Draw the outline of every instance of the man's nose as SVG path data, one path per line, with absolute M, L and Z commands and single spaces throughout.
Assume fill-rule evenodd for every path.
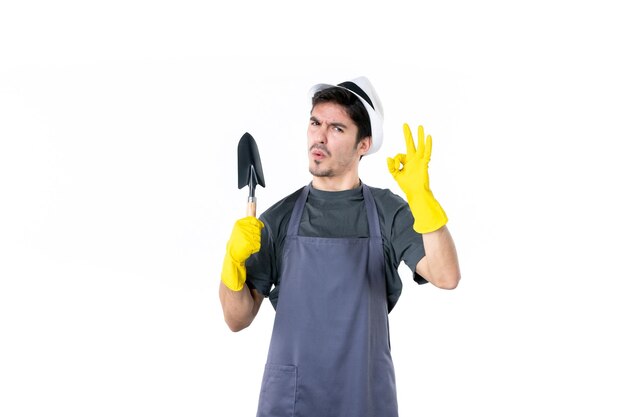
M 322 124 L 318 130 L 316 136 L 316 141 L 320 143 L 326 143 L 327 139 L 327 132 L 328 126 Z

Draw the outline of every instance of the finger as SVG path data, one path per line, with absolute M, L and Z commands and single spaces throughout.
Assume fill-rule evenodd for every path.
M 261 246 L 261 235 L 259 231 L 255 232 L 251 231 L 248 231 L 245 235 L 246 242 L 248 243 L 249 247 L 252 252 L 250 253 L 255 253 L 259 251 Z
M 417 154 L 418 158 L 422 158 L 424 153 L 424 130 L 422 125 L 418 125 L 418 141 Z
M 261 231 L 264 226 L 262 222 L 253 217 L 246 217 L 239 220 L 237 228 L 239 233 L 249 242 L 260 241 Z
M 403 126 L 403 130 L 405 138 L 406 147 L 407 153 L 407 155 L 413 155 L 415 152 L 415 147 L 414 142 L 411 131 L 409 126 L 405 123 Z
M 264 226 L 263 222 L 253 216 L 247 216 L 238 220 L 241 222 L 242 227 L 247 227 L 259 229 L 262 229 Z
M 432 149 L 432 140 L 431 135 L 428 135 L 426 139 L 425 147 L 424 152 L 424 159 L 428 161 L 430 160 Z
M 406 154 L 397 154 L 394 159 L 394 162 L 396 170 L 402 170 L 402 169 L 406 163 L 407 158 Z
M 404 154 L 398 154 L 393 158 L 387 158 L 388 169 L 391 174 L 395 176 L 396 175 L 401 171 L 403 167 L 406 162 L 406 155 Z

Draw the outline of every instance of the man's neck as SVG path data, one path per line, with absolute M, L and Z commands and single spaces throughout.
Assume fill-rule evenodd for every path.
M 313 188 L 323 191 L 343 191 L 347 190 L 354 189 L 360 186 L 361 182 L 358 176 L 352 177 L 343 178 L 333 177 L 320 177 L 314 176 L 312 180 L 312 184 Z

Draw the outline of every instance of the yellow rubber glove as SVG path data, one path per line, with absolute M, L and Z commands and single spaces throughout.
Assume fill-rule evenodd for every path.
M 406 123 L 403 125 L 407 154 L 399 154 L 392 158 L 387 158 L 388 169 L 406 195 L 414 220 L 414 230 L 420 233 L 428 233 L 436 230 L 444 226 L 448 220 L 446 213 L 434 197 L 429 185 L 428 165 L 430 160 L 432 145 L 432 139 L 429 134 L 424 142 L 424 130 L 422 126 L 418 126 L 418 145 L 416 150 L 410 127 Z
M 224 259 L 221 280 L 228 288 L 234 291 L 239 291 L 243 288 L 246 278 L 245 261 L 253 254 L 259 251 L 261 246 L 261 230 L 264 226 L 262 222 L 255 217 L 250 216 L 237 220 L 234 226 L 229 240 L 227 244 L 226 253 Z

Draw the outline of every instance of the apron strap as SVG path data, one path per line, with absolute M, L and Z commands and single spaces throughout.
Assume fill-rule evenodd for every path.
M 381 238 L 381 234 L 378 213 L 372 193 L 368 186 L 362 183 L 362 188 L 368 221 L 369 233 L 369 238 Z
M 299 229 L 300 222 L 303 212 L 306 201 L 308 197 L 309 191 L 309 184 L 303 188 L 303 189 L 300 195 L 296 201 L 294 208 L 293 208 L 287 232 L 287 237 L 297 236 Z

